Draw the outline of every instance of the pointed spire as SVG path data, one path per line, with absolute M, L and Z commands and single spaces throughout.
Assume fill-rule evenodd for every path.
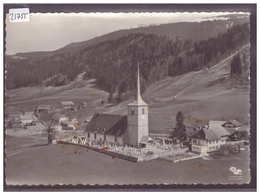
M 138 62 L 138 66 L 137 69 L 138 67 L 137 73 L 138 71 L 137 80 L 137 104 L 140 105 L 148 105 L 142 100 L 141 96 L 140 87 L 140 82 L 139 67 L 139 60 Z
M 141 97 L 140 88 L 140 81 L 139 68 L 139 62 L 138 60 L 137 73 L 138 71 L 137 80 L 137 98 Z

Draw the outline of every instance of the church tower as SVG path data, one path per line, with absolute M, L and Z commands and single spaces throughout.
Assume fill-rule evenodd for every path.
M 142 100 L 140 91 L 140 87 L 139 68 L 139 64 L 138 66 L 137 85 L 137 96 L 136 100 L 129 104 L 128 103 L 127 126 L 128 124 L 127 133 L 127 143 L 136 147 L 139 147 L 140 142 L 143 136 L 148 136 L 148 104 L 147 104 Z

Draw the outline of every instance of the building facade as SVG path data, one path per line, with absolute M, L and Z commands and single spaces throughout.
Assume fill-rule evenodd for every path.
M 221 131 L 211 128 L 202 128 L 202 129 L 195 133 L 192 137 L 191 144 L 191 148 L 192 152 L 200 153 L 200 154 L 204 155 L 208 153 L 213 152 L 219 149 L 221 146 L 226 144 L 227 137 L 226 134 L 228 133 L 224 132 L 221 133 L 223 133 L 222 136 L 219 132 Z

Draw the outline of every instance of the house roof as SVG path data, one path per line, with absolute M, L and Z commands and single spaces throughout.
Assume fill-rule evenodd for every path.
M 192 138 L 206 140 L 211 141 L 215 140 L 219 140 L 220 138 L 220 136 L 219 136 L 210 129 L 204 128 L 200 130 L 193 135 Z
M 78 123 L 78 120 L 76 119 L 72 119 L 68 121 L 70 122 L 68 123 Z
M 20 116 L 21 120 L 25 120 L 34 119 L 33 114 L 34 116 L 34 112 L 26 112 L 25 114 Z
M 218 124 L 214 124 L 216 125 L 209 125 L 209 129 L 210 129 L 216 134 L 220 137 L 225 136 L 231 135 L 230 134 L 225 128 Z
M 244 125 L 242 126 L 238 129 L 236 130 L 240 132 L 245 132 L 250 130 L 250 125 L 246 124 L 248 125 Z
M 210 120 L 209 122 L 209 126 L 214 125 L 221 125 L 221 126 L 225 124 L 227 121 L 220 121 Z
M 237 127 L 242 126 L 242 125 L 239 121 L 235 120 L 230 120 L 231 124 L 232 123 Z
M 9 117 L 20 117 L 21 115 L 21 113 L 11 113 L 10 112 Z
M 65 124 L 67 124 L 68 126 L 69 120 L 68 118 L 60 118 L 60 123 Z
M 37 108 L 40 109 L 44 109 L 42 110 L 47 109 L 51 109 L 53 107 L 50 105 L 41 105 Z
M 103 114 L 95 113 L 90 121 L 87 125 L 85 131 L 88 132 L 92 132 L 101 133 L 109 135 L 121 136 L 124 135 L 127 128 L 127 116 L 123 116 L 110 114 Z
M 64 106 L 73 106 L 75 104 L 71 101 L 63 101 L 60 103 Z

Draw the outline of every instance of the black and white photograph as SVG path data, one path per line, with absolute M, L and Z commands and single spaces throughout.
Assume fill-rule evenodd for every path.
M 250 166 L 252 154 L 250 155 L 252 145 L 251 140 L 257 130 L 252 127 L 250 92 L 252 61 L 250 36 L 252 25 L 250 12 L 233 11 L 197 12 L 80 12 L 30 12 L 30 6 L 11 8 L 5 17 L 5 51 L 4 55 L 5 81 L 4 135 L 5 151 L 5 185 L 119 185 L 202 184 L 206 185 L 215 184 L 221 185 L 236 184 L 242 185 L 249 184 L 252 178 Z

